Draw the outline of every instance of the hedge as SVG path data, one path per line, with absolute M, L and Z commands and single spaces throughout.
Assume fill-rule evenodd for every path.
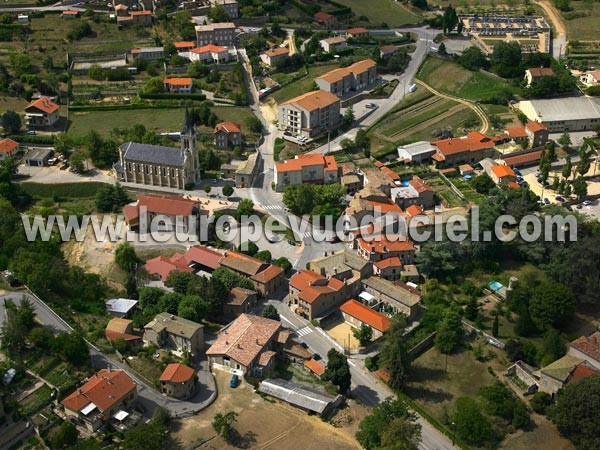
M 18 185 L 22 188 L 21 189 L 30 195 L 45 198 L 51 198 L 55 196 L 66 198 L 94 198 L 98 190 L 107 185 L 107 183 L 97 182 L 62 183 L 56 184 L 44 184 L 28 182 L 23 182 Z
M 17 142 L 21 143 L 44 144 L 53 144 L 55 139 L 51 136 L 25 135 L 10 135 L 9 138 Z
M 186 94 L 164 93 L 157 93 L 153 94 L 145 93 L 140 93 L 139 96 L 142 99 L 172 100 L 185 99 L 191 100 L 202 101 L 206 100 L 206 94 Z
M 587 95 L 594 96 L 600 96 L 600 85 L 598 86 L 592 86 L 588 88 L 587 87 L 586 93 Z
M 249 100 L 248 93 L 248 89 L 245 82 L 243 72 L 242 64 L 238 62 L 236 65 L 235 71 L 237 76 L 238 76 L 238 81 L 241 87 L 242 98 L 241 98 L 243 106 L 244 105 L 248 105 Z
M 101 111 L 133 110 L 158 109 L 179 109 L 185 106 L 180 104 L 174 105 L 166 105 L 162 104 L 158 105 L 146 104 L 130 104 L 128 105 L 114 105 L 92 106 L 87 105 L 83 106 L 70 106 L 69 110 L 76 112 Z

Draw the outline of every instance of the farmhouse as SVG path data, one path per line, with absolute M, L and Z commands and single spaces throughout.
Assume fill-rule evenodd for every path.
M 87 382 L 61 401 L 66 415 L 77 423 L 82 425 L 92 433 L 102 427 L 105 422 L 121 410 L 130 406 L 134 403 L 137 397 L 137 385 L 124 371 L 120 370 L 103 369 L 91 377 Z
M 494 143 L 489 137 L 479 132 L 471 131 L 465 136 L 457 138 L 450 138 L 435 141 L 431 143 L 436 147 L 436 152 L 432 157 L 438 166 L 450 166 L 458 164 L 470 163 L 474 163 L 486 157 L 491 157 L 495 154 Z
M 234 251 L 227 251 L 219 261 L 220 265 L 250 279 L 253 283 L 257 291 L 263 296 L 267 296 L 273 293 L 283 285 L 284 277 L 284 272 L 282 268 Z
M 280 64 L 284 61 L 289 57 L 289 50 L 285 47 L 278 47 L 276 48 L 265 52 L 260 55 L 261 61 L 268 66 L 272 67 Z
M 186 77 L 180 78 L 164 78 L 163 82 L 165 90 L 170 93 L 175 93 L 188 94 L 192 93 L 193 87 L 193 82 L 192 78 Z
M 337 37 L 332 37 L 320 40 L 319 43 L 323 50 L 327 53 L 332 53 L 337 52 L 343 50 L 347 48 L 347 41 L 344 37 L 336 36 Z
M 230 55 L 228 49 L 225 47 L 220 46 L 211 44 L 207 44 L 200 47 L 194 48 L 190 50 L 189 57 L 190 61 L 199 61 L 207 63 L 224 63 L 230 61 Z
M 390 318 L 353 299 L 351 299 L 339 307 L 344 319 L 344 320 L 352 326 L 352 327 L 359 328 L 365 325 L 371 327 L 374 339 L 381 337 L 385 331 L 389 328 L 392 322 Z
M 118 340 L 122 340 L 131 345 L 137 346 L 142 344 L 142 337 L 134 333 L 133 328 L 133 323 L 130 319 L 116 318 L 112 318 L 108 323 L 105 329 L 105 337 L 113 344 Z
M 313 15 L 313 19 L 315 22 L 323 26 L 327 29 L 335 29 L 338 25 L 338 21 L 335 16 L 324 11 L 319 11 Z
M 0 160 L 5 158 L 14 156 L 19 147 L 19 143 L 9 138 L 4 139 L 0 140 Z
M 135 205 L 127 205 L 123 208 L 123 212 L 126 222 L 131 230 L 140 230 L 140 220 L 144 221 L 148 230 L 150 229 L 153 221 L 156 221 L 155 228 L 161 227 L 167 231 L 176 229 L 184 233 L 197 233 L 198 223 L 194 223 L 198 218 L 201 213 L 200 204 L 195 200 L 186 199 L 182 197 L 153 194 L 146 195 L 138 195 Z M 165 224 L 161 224 L 158 216 L 164 216 L 169 219 L 171 223 L 169 227 Z
M 218 149 L 228 149 L 237 146 L 241 146 L 242 142 L 242 130 L 241 125 L 233 122 L 221 122 L 216 125 L 214 133 L 215 139 L 215 144 Z
M 282 351 L 290 336 L 288 332 L 282 328 L 280 322 L 274 320 L 252 315 L 242 314 L 222 331 L 215 342 L 206 352 L 212 367 L 223 367 L 227 369 L 231 368 L 253 376 L 266 377 L 270 375 L 274 369 L 276 355 Z
M 172 363 L 167 365 L 165 369 L 161 375 L 159 380 L 161 393 L 180 400 L 186 400 L 192 397 L 195 392 L 197 384 L 197 377 L 194 369 L 186 365 L 179 363 Z
M 548 76 L 554 75 L 552 68 L 531 68 L 526 70 L 524 78 L 528 86 L 529 86 L 543 77 Z
M 364 39 L 368 39 L 370 35 L 370 33 L 368 29 L 363 27 L 357 27 L 355 28 L 351 28 L 347 30 L 346 31 L 346 37 L 355 39 L 359 40 Z
M 164 58 L 164 47 L 149 47 L 145 48 L 137 48 L 131 49 L 131 54 L 134 61 L 140 59 L 148 61 L 151 61 Z
M 391 314 L 402 313 L 406 315 L 409 321 L 413 320 L 417 315 L 419 311 L 419 305 L 421 298 L 421 293 L 416 289 L 412 288 L 406 284 L 398 281 L 394 283 L 390 281 L 374 276 L 362 281 L 366 295 L 361 294 L 359 297 L 368 305 L 379 311 Z
M 323 133 L 337 128 L 341 122 L 340 107 L 340 101 L 338 97 L 331 93 L 320 90 L 307 93 L 286 101 L 279 106 L 279 119 L 280 123 L 284 124 L 289 131 L 296 135 L 301 135 L 309 138 L 313 138 Z
M 381 46 L 379 50 L 380 50 L 379 54 L 381 59 L 388 59 L 393 56 L 395 56 L 399 54 L 399 48 L 393 45 L 383 45 L 385 46 Z
M 337 164 L 333 156 L 324 156 L 320 154 L 308 154 L 296 155 L 293 159 L 275 164 L 274 179 L 275 189 L 282 192 L 285 187 L 298 185 L 306 183 L 315 184 L 328 184 L 337 182 L 339 177 L 339 172 Z
M 25 118 L 27 126 L 32 127 L 51 127 L 59 120 L 59 106 L 48 98 L 44 96 L 28 104 L 25 109 Z
M 189 355 L 190 358 L 195 359 L 199 357 L 204 349 L 204 329 L 203 325 L 191 321 L 180 317 L 163 312 L 157 315 L 154 319 L 144 326 L 144 342 L 148 344 L 152 344 L 160 348 L 170 349 L 180 353 Z
M 289 285 L 289 299 L 290 305 L 295 305 L 295 313 L 309 320 L 324 316 L 329 312 L 333 310 L 343 303 L 347 298 L 345 281 L 335 277 L 325 277 L 312 271 L 306 270 L 300 270 L 291 277 Z

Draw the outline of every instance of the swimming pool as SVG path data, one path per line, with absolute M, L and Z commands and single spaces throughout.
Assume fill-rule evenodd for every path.
M 404 187 L 408 187 L 409 185 L 409 181 L 402 181 L 402 186 Z
M 496 281 L 493 281 L 488 284 L 488 285 L 492 290 L 497 291 L 503 288 L 504 287 L 500 282 Z

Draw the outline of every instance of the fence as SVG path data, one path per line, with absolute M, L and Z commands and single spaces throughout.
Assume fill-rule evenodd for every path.
M 415 358 L 433 346 L 434 340 L 437 333 L 434 331 L 429 335 L 410 349 L 408 353 L 411 358 Z
M 470 332 L 473 332 L 484 337 L 490 344 L 494 346 L 503 350 L 505 349 L 505 344 L 501 341 L 494 337 L 478 329 L 472 325 L 462 320 L 463 328 Z
M 464 194 L 449 180 L 440 170 L 439 175 L 445 183 L 449 186 L 452 191 L 462 199 L 466 199 L 465 198 Z

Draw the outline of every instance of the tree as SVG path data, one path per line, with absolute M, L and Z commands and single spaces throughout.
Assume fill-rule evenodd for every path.
M 280 267 L 286 272 L 288 272 L 292 267 L 292 265 L 289 260 L 285 257 L 280 257 L 273 262 L 273 265 Z
M 223 6 L 221 5 L 217 5 L 213 7 L 210 10 L 208 15 L 212 22 L 217 23 L 222 22 L 226 22 L 229 20 L 229 16 L 227 12 Z
M 600 376 L 589 376 L 576 383 L 570 383 L 558 393 L 555 406 L 551 410 L 549 416 L 556 425 L 561 434 L 570 439 L 578 449 L 585 450 L 596 449 L 600 440 L 600 428 L 597 421 L 600 416 L 600 382 Z
M 487 173 L 484 172 L 480 175 L 479 175 L 472 180 L 472 187 L 479 193 L 486 195 L 488 195 L 490 191 L 496 187 L 495 183 Z
M 465 313 L 465 318 L 469 319 L 470 320 L 475 320 L 479 312 L 477 296 L 472 296 L 466 306 Z
M 191 321 L 198 323 L 207 318 L 208 307 L 207 303 L 199 297 L 194 295 L 187 295 L 180 301 L 178 306 L 177 315 Z
M 85 167 L 84 163 L 86 158 L 82 151 L 74 151 L 69 159 L 69 164 L 80 173 L 81 173 L 85 171 Z
M 573 181 L 572 186 L 573 192 L 579 199 L 583 196 L 587 195 L 588 192 L 587 183 L 583 176 L 579 176 Z
M 145 94 L 156 94 L 164 92 L 164 85 L 162 77 L 154 77 L 147 80 L 140 91 Z
M 455 405 L 456 412 L 454 416 L 455 429 L 458 436 L 466 442 L 471 444 L 480 445 L 491 439 L 493 432 L 491 425 L 481 411 L 476 401 L 468 397 L 461 397 L 456 400 Z
M 244 216 L 249 216 L 253 214 L 254 210 L 254 204 L 252 200 L 248 199 L 242 199 L 239 203 L 236 211 L 239 217 Z
M 562 174 L 563 178 L 568 179 L 571 177 L 572 168 L 572 164 L 571 157 L 567 155 L 566 161 L 564 167 L 563 165 Z
M 258 259 L 262 261 L 269 262 L 272 260 L 272 255 L 270 251 L 268 250 L 261 250 L 263 251 L 259 251 L 253 256 L 257 259 Z
M 492 336 L 494 337 L 498 337 L 499 333 L 499 316 L 497 313 L 494 317 L 493 323 L 492 326 Z
M 351 388 L 351 375 L 349 365 L 346 356 L 332 348 L 327 353 L 328 362 L 323 378 L 325 381 L 330 381 L 337 386 L 340 393 L 345 394 Z
M 350 106 L 346 108 L 346 109 L 343 116 L 343 126 L 347 128 L 351 126 L 354 121 L 355 117 L 354 112 L 352 106 Z
M 367 346 L 371 341 L 373 334 L 372 328 L 368 325 L 364 324 L 360 327 L 352 329 L 353 335 L 359 342 L 362 347 Z
M 441 42 L 438 48 L 438 53 L 440 56 L 444 56 L 448 55 L 448 53 L 444 42 Z
M 251 241 L 247 241 L 242 243 L 241 243 L 237 250 L 237 251 L 248 255 L 253 257 L 258 253 L 259 249 L 257 245 L 253 242 Z
M 83 366 L 89 359 L 89 349 L 84 337 L 81 334 L 73 332 L 74 333 L 61 333 L 56 336 L 52 343 L 52 351 L 60 356 L 64 360 L 69 362 L 77 366 Z
M 545 366 L 562 357 L 566 353 L 566 349 L 565 344 L 560 336 L 559 332 L 555 329 L 551 327 L 544 336 L 543 347 L 545 355 L 542 361 L 542 366 Z
M 409 412 L 405 404 L 400 400 L 389 397 L 373 408 L 371 414 L 366 416 L 360 423 L 356 436 L 357 440 L 365 450 L 388 449 L 400 449 L 413 450 L 420 441 L 420 427 L 414 423 L 416 418 L 413 414 Z
M 384 333 L 384 341 L 380 359 L 382 367 L 388 368 L 390 379 L 389 384 L 392 389 L 401 391 L 405 384 L 410 366 L 411 360 L 408 352 L 408 348 L 404 332 L 406 325 L 405 317 L 397 315 L 392 320 L 392 325 Z
M 250 116 L 245 120 L 245 124 L 246 126 L 251 132 L 256 133 L 261 133 L 263 128 L 262 122 L 255 116 Z
M 280 320 L 280 316 L 275 306 L 271 304 L 267 304 L 263 310 L 262 312 L 262 316 L 266 318 L 278 321 Z
M 462 55 L 457 58 L 457 61 L 464 67 L 470 70 L 475 71 L 481 69 L 485 69 L 489 67 L 489 63 L 485 55 L 478 46 L 472 46 L 463 51 Z
M 70 422 L 70 421 L 66 420 L 57 427 L 51 429 L 48 435 L 48 439 L 53 449 L 59 449 L 73 445 L 77 442 L 78 432 L 75 426 Z
M 224 185 L 222 189 L 222 192 L 225 197 L 229 197 L 233 194 L 234 190 L 232 186 L 228 185 Z
M 570 139 L 570 135 L 566 130 L 557 141 L 561 146 L 565 148 L 569 148 L 572 144 L 571 137 Z
M 530 401 L 530 405 L 534 411 L 539 414 L 545 414 L 547 409 L 552 403 L 552 396 L 546 392 L 538 391 L 533 396 Z
M 576 300 L 575 296 L 571 290 L 562 284 L 554 282 L 544 282 L 533 291 L 529 305 L 529 312 L 534 323 L 541 330 L 562 325 L 570 319 L 575 311 L 576 307 Z
M 140 261 L 136 254 L 134 247 L 129 243 L 124 242 L 124 243 L 119 244 L 115 251 L 115 262 L 117 266 L 124 270 L 128 272 L 132 272 L 137 266 Z
M 30 343 L 34 346 L 41 349 L 46 350 L 50 349 L 54 336 L 52 330 L 47 327 L 34 327 L 29 333 L 27 338 Z
M 11 134 L 15 134 L 19 132 L 21 128 L 22 124 L 19 114 L 11 110 L 7 110 L 1 117 L 0 121 L 3 128 L 6 133 Z
M 517 42 L 513 41 L 514 42 L 500 42 L 495 45 L 490 60 L 493 69 L 499 76 L 510 78 L 520 76 L 524 73 L 521 67 L 522 59 L 521 45 Z
M 9 57 L 9 61 L 12 69 L 16 77 L 19 77 L 23 74 L 30 73 L 32 68 L 32 67 L 29 55 L 25 53 L 12 53 Z
M 212 425 L 214 429 L 225 441 L 229 442 L 232 436 L 233 425 L 237 420 L 237 415 L 234 411 L 230 411 L 224 414 L 218 413 L 214 416 Z
M 141 449 L 148 450 L 163 450 L 169 438 L 168 434 L 168 430 L 164 424 L 157 420 L 152 420 L 147 423 L 142 423 L 126 431 L 121 446 L 123 450 L 137 450 Z
M 446 34 L 453 31 L 458 24 L 459 20 L 456 11 L 452 6 L 449 6 L 444 9 L 444 12 L 442 18 L 442 25 L 443 33 Z
M 444 318 L 438 326 L 434 343 L 436 348 L 442 353 L 447 354 L 451 354 L 459 343 L 460 343 L 463 332 L 460 316 L 453 310 L 447 312 Z
M 573 9 L 570 5 L 570 0 L 553 0 L 554 5 L 561 11 L 566 12 L 570 11 Z
M 355 146 L 362 149 L 367 149 L 369 146 L 369 138 L 365 129 L 362 128 L 358 130 L 356 135 L 354 141 Z
M 10 355 L 19 353 L 23 346 L 26 335 L 27 337 L 28 330 L 19 319 L 18 312 L 18 307 L 10 299 L 6 299 L 3 306 L 5 307 L 6 314 L 6 318 L 0 330 L 0 348 L 7 352 Z
M 188 290 L 191 280 L 197 276 L 188 272 L 184 272 L 173 270 L 169 274 L 165 282 L 165 286 L 170 287 L 177 293 L 182 294 L 187 294 Z
M 205 184 L 203 188 L 204 192 L 207 193 L 207 194 L 211 192 L 212 188 L 209 184 Z

